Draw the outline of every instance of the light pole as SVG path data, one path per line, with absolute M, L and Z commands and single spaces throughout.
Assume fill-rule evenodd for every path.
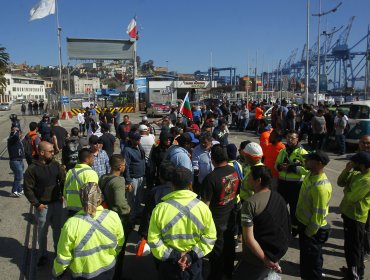
M 167 71 L 169 74 L 168 62 L 170 61 L 166 60 L 166 65 Z
M 334 8 L 330 10 L 325 12 L 321 12 L 322 0 L 319 0 L 319 12 L 318 14 L 314 14 L 311 16 L 317 16 L 318 18 L 318 35 L 317 42 L 318 42 L 317 47 L 317 82 L 316 89 L 315 104 L 317 107 L 318 103 L 318 96 L 320 89 L 320 44 L 321 46 L 320 39 L 320 26 L 321 16 L 324 16 L 328 14 L 336 12 L 338 8 L 342 5 L 342 2 L 341 2 Z
M 307 0 L 307 10 L 306 29 L 306 73 L 305 92 L 305 103 L 308 104 L 309 85 L 309 44 L 309 28 L 310 20 L 309 22 L 310 16 L 310 0 Z

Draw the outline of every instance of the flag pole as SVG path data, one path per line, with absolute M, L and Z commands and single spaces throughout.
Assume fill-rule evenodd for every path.
M 184 98 L 179 110 L 179 112 L 181 112 L 184 106 L 185 102 L 185 101 L 187 98 L 189 94 L 189 90 Z
M 59 96 L 61 104 L 62 102 L 60 97 L 63 95 L 64 95 L 63 90 L 62 71 L 62 60 L 61 41 L 61 30 L 62 30 L 59 23 L 59 15 L 58 2 L 59 1 L 55 0 L 56 18 L 57 29 L 58 47 L 59 66 L 59 73 L 60 89 Z M 63 104 L 63 111 L 66 115 L 66 119 L 68 119 L 68 115 L 66 112 L 66 107 L 64 103 Z

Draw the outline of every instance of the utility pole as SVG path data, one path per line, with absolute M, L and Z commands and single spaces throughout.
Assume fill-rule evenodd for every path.
M 309 34 L 310 16 L 310 0 L 307 0 L 307 12 L 306 35 L 306 73 L 305 92 L 305 103 L 308 104 L 309 86 L 309 67 L 310 63 L 309 52 Z

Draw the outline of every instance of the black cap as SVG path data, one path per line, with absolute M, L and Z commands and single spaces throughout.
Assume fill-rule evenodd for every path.
M 324 152 L 320 150 L 316 150 L 318 151 L 314 151 L 304 156 L 306 160 L 307 159 L 320 161 L 323 165 L 327 165 L 330 161 L 330 160 L 327 154 Z
M 356 163 L 363 164 L 366 166 L 370 166 L 370 154 L 369 152 L 361 151 L 351 157 L 350 160 Z
M 177 140 L 177 141 L 180 146 L 185 144 L 188 143 L 192 143 L 192 138 L 190 134 L 188 133 L 184 133 L 175 139 Z
M 130 132 L 129 134 L 129 138 L 135 140 L 140 140 L 141 139 L 141 135 L 138 133 L 134 132 Z

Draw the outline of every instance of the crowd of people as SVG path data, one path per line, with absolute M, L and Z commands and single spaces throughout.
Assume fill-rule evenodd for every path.
M 265 105 L 245 101 L 241 106 L 224 102 L 219 106 L 193 107 L 193 119 L 186 118 L 176 109 L 160 120 L 149 122 L 145 115 L 139 123 L 133 123 L 128 115 L 121 116 L 118 107 L 112 112 L 104 109 L 99 116 L 93 105 L 77 116 L 79 127 L 73 127 L 70 132 L 58 124 L 58 119 L 44 115 L 39 123 L 31 122 L 23 138 L 21 126 L 12 125 L 8 143 L 10 166 L 14 174 L 12 196 L 18 197 L 24 194 L 34 207 L 38 228 L 38 267 L 47 264 L 47 234 L 49 226 L 53 229 L 53 242 L 56 255 L 53 265 L 53 276 L 61 280 L 68 273 L 75 279 L 124 279 L 123 264 L 127 240 L 136 225 L 144 250 L 149 247 L 155 262 L 159 279 L 229 279 L 246 275 L 250 279 L 269 279 L 282 271 L 279 262 L 286 253 L 293 238 L 299 237 L 300 255 L 300 274 L 302 279 L 323 279 L 323 245 L 330 237 L 330 227 L 327 218 L 332 191 L 332 185 L 325 173 L 325 167 L 330 161 L 324 150 L 327 144 L 326 137 L 332 128 L 340 145 L 347 121 L 341 112 L 329 120 L 325 105 L 316 109 L 308 105 L 288 109 L 286 102 L 272 108 L 271 125 L 263 117 Z M 368 216 L 370 205 L 370 135 L 364 135 L 360 140 L 358 152 L 350 158 L 337 183 L 343 190 L 343 198 L 340 206 L 344 227 L 344 249 L 347 266 L 344 270 L 348 279 L 364 279 L 364 257 L 370 254 L 370 223 Z M 245 139 L 238 147 L 229 141 L 230 130 L 234 128 L 243 131 L 248 127 L 252 110 L 255 114 L 252 128 L 260 137 L 259 144 Z M 239 265 L 235 269 L 236 249 L 241 244 L 243 251 Z M 202 262 L 206 256 L 209 263 L 209 273 L 205 275 Z M 309 141 L 306 147 L 299 144 L 307 134 Z M 29 166 L 25 171 L 23 161 L 25 157 Z M 340 154 L 346 152 L 339 144 Z
M 25 101 L 22 102 L 21 109 L 22 115 L 26 115 L 26 112 L 28 112 L 28 115 L 42 115 L 44 114 L 45 106 L 44 100 L 38 100 L 40 101 L 34 100 L 36 101 L 29 101 L 27 105 L 26 105 Z

